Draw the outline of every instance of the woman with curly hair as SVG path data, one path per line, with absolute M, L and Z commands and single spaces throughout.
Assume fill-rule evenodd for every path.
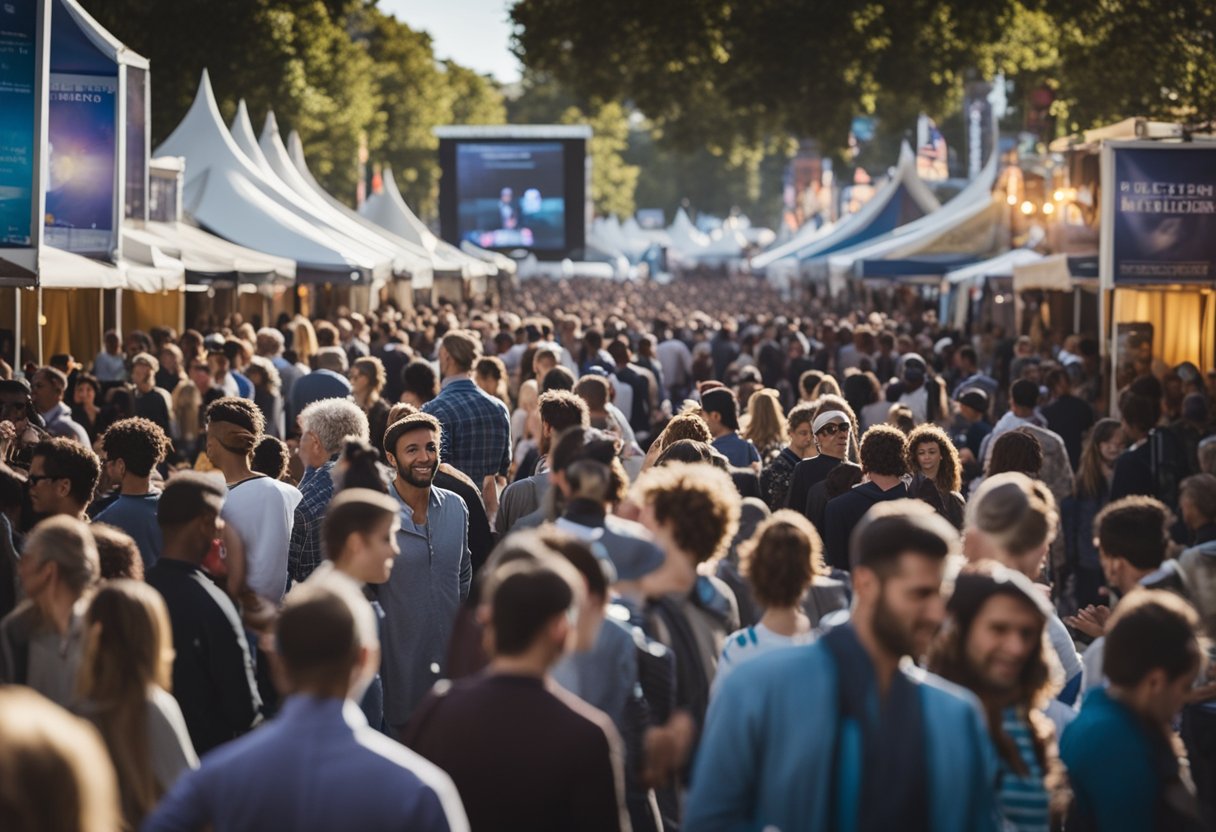
M 908 470 L 914 473 L 910 494 L 929 503 L 958 529 L 963 527 L 965 502 L 961 492 L 961 467 L 957 451 L 945 432 L 934 424 L 926 423 L 915 428 L 909 436 L 907 456 Z
M 806 518 L 794 511 L 783 508 L 761 523 L 753 535 L 738 547 L 741 569 L 751 588 L 756 601 L 765 611 L 758 624 L 734 632 L 727 639 L 719 660 L 711 692 L 716 692 L 727 675 L 740 665 L 762 654 L 778 648 L 808 643 L 813 639 L 812 622 L 800 606 L 803 596 L 815 577 L 829 573 L 822 559 L 822 543 L 818 533 Z

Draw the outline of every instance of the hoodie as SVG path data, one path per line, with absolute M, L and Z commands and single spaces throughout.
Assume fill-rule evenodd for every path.
M 853 529 L 871 507 L 877 503 L 908 498 L 907 486 L 902 482 L 885 492 L 873 482 L 860 483 L 848 492 L 829 501 L 825 512 L 824 535 L 825 559 L 830 566 L 846 570 L 850 569 L 849 542 Z

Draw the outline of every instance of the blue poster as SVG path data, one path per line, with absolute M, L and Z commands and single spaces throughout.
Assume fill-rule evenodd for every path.
M 1113 210 L 1109 227 L 1103 231 L 1112 235 L 1112 277 L 1115 285 L 1166 283 L 1212 283 L 1216 278 L 1216 148 L 1193 149 L 1183 145 L 1162 145 L 1154 148 L 1113 147 Z
M 0 248 L 26 247 L 32 245 L 31 226 L 33 213 L 36 129 L 35 114 L 36 107 L 35 82 L 37 67 L 37 4 L 32 2 L 0 2 Z
M 45 241 L 49 245 L 82 254 L 108 255 L 116 246 L 115 199 L 116 155 L 116 112 L 117 78 L 51 73 L 48 124 L 48 179 L 46 199 Z

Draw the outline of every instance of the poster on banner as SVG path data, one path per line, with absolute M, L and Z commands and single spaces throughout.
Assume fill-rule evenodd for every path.
M 1193 144 L 1170 144 L 1147 142 L 1109 142 L 1103 149 L 1103 214 L 1101 224 L 1103 259 L 1102 280 L 1106 287 L 1152 284 L 1212 284 L 1216 279 L 1216 148 Z
M 37 147 L 39 138 L 37 97 L 39 64 L 39 11 L 37 2 L 0 3 L 0 249 L 28 248 L 34 245 L 37 191 Z
M 45 236 L 47 244 L 79 254 L 108 256 L 116 247 L 115 195 L 117 158 L 117 77 L 93 76 L 51 73 L 48 124 L 48 176 L 46 200 Z

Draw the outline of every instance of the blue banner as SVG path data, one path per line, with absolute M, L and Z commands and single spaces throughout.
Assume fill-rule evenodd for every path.
M 47 244 L 82 254 L 107 255 L 117 246 L 115 212 L 117 78 L 52 73 L 49 100 L 48 133 L 49 154 L 45 228 Z
M 35 146 L 37 139 L 35 84 L 38 63 L 37 50 L 37 4 L 32 2 L 0 3 L 0 248 L 29 247 L 32 243 L 31 227 L 34 211 Z
M 1216 278 L 1216 147 L 1209 149 L 1183 145 L 1161 145 L 1150 148 L 1113 146 L 1113 213 L 1103 233 L 1111 234 L 1112 270 L 1113 285 L 1196 283 L 1211 284 Z

